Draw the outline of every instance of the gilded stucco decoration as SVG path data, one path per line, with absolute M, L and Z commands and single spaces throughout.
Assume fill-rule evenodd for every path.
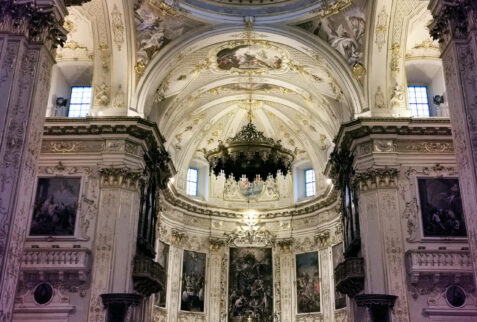
M 136 27 L 136 73 L 141 74 L 147 65 L 159 50 L 172 40 L 176 39 L 191 30 L 199 26 L 200 24 L 185 17 L 162 1 L 150 1 L 136 0 L 134 4 L 135 16 L 134 18 Z
M 111 19 L 113 38 L 114 43 L 117 45 L 119 51 L 120 49 L 121 51 L 121 47 L 124 42 L 124 27 L 122 15 L 120 11 L 118 9 L 116 4 L 114 4 L 113 9 L 111 12 Z
M 386 39 L 388 30 L 388 22 L 389 16 L 386 11 L 385 7 L 384 6 L 378 15 L 375 30 L 375 42 L 378 47 L 378 50 L 380 53 L 383 47 L 386 43 Z
M 365 39 L 365 32 L 366 24 L 362 1 L 356 1 L 342 10 L 335 12 L 336 14 L 322 18 L 318 17 L 307 22 L 299 24 L 298 26 L 328 42 L 330 46 L 336 50 L 352 68 L 358 63 L 363 65 L 363 59 Z

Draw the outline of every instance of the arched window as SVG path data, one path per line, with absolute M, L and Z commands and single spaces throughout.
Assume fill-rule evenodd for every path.
M 187 180 L 186 191 L 187 195 L 197 196 L 198 178 L 198 169 L 193 168 L 189 168 L 188 171 L 187 176 Z

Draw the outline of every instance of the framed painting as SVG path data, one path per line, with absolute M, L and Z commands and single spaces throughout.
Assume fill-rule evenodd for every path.
M 159 292 L 155 295 L 155 305 L 166 308 L 166 296 L 167 288 L 168 274 L 167 276 L 168 268 L 169 245 L 159 240 L 157 242 L 157 250 L 156 261 L 163 267 L 165 274 L 165 279 L 163 284 L 164 286 L 164 290 Z
M 254 321 L 269 322 L 273 322 L 273 276 L 272 253 L 271 248 L 263 248 L 246 247 L 242 248 L 230 248 L 229 290 L 229 321 L 245 321 L 251 317 Z
M 418 182 L 418 190 L 420 205 L 422 229 L 423 237 L 467 237 L 462 203 L 458 178 L 417 178 Z
M 29 232 L 30 236 L 74 236 L 81 182 L 81 178 L 65 177 L 46 177 L 38 179 L 31 223 Z
M 343 256 L 344 250 L 343 243 L 339 243 L 333 246 L 332 247 L 332 251 L 333 271 L 334 273 L 334 271 L 338 265 L 340 263 L 344 261 L 344 254 Z M 336 288 L 336 279 L 335 282 L 334 288 L 335 296 L 335 309 L 337 310 L 346 307 L 346 295 L 343 294 L 339 292 Z
M 181 310 L 195 312 L 204 312 L 205 281 L 206 267 L 206 254 L 187 250 L 184 250 L 182 274 L 181 303 Z
M 308 253 L 296 254 L 296 281 L 297 303 L 297 313 L 307 313 L 320 312 L 320 278 L 318 252 L 310 252 Z

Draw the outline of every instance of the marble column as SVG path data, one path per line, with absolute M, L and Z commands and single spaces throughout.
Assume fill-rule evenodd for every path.
M 444 70 L 448 102 L 453 133 L 454 145 L 459 172 L 462 197 L 469 244 L 474 271 L 477 271 L 477 217 L 474 213 L 477 208 L 477 83 L 477 3 L 473 0 L 431 0 L 429 6 L 434 18 L 430 31 L 432 37 L 439 40 L 442 54 L 441 54 Z
M 66 33 L 62 26 L 64 17 L 67 13 L 64 0 L 24 1 L 1 0 L 0 5 L 0 208 L 0 287 L 0 321 L 10 321 L 20 265 L 19 261 L 23 248 L 26 232 L 27 223 L 30 213 L 37 159 L 39 152 L 49 89 L 51 69 L 54 63 L 53 53 L 56 47 L 65 41 Z M 76 1 L 79 5 L 83 1 Z
M 101 171 L 101 185 L 97 227 L 95 239 L 94 254 L 94 262 L 92 276 L 92 293 L 90 301 L 90 310 L 88 321 L 103 321 L 106 313 L 103 308 L 101 297 L 103 294 L 116 293 L 135 293 L 132 281 L 133 259 L 136 249 L 137 225 L 139 213 L 139 182 L 142 172 L 131 170 L 127 168 L 105 168 Z

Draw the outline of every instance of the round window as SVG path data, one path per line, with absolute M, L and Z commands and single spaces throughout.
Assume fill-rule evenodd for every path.
M 447 288 L 445 295 L 447 301 L 450 306 L 455 307 L 462 307 L 465 303 L 466 299 L 466 295 L 464 290 L 459 286 L 455 285 L 452 285 Z
M 33 292 L 34 298 L 34 299 L 37 303 L 42 305 L 48 303 L 51 299 L 53 295 L 53 289 L 51 285 L 46 283 L 40 283 L 35 289 L 34 294 Z

